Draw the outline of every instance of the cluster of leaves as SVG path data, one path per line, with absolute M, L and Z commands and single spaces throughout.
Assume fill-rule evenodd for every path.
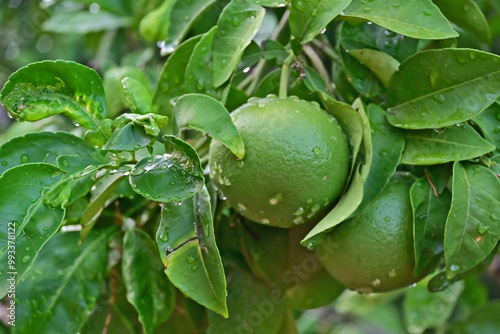
M 496 37 L 495 17 L 486 18 L 482 11 L 500 6 L 469 0 L 420 0 L 416 1 L 348 0 L 337 1 L 231 0 L 101 1 L 57 11 L 42 25 L 47 32 L 92 34 L 102 32 L 103 49 L 110 49 L 113 39 L 127 33 L 146 44 L 159 41 L 161 56 L 168 56 L 160 71 L 156 64 L 145 65 L 154 57 L 141 52 L 122 60 L 121 66 L 106 66 L 101 58 L 104 80 L 91 68 L 72 61 L 39 61 L 13 72 L 1 91 L 0 100 L 12 118 L 32 122 L 50 118 L 71 120 L 76 127 L 60 126 L 64 131 L 40 131 L 13 138 L 0 145 L 0 264 L 0 297 L 9 294 L 9 274 L 16 271 L 17 333 L 91 333 L 115 328 L 117 332 L 226 333 L 232 332 L 293 333 L 297 331 L 291 305 L 275 294 L 274 285 L 251 272 L 234 226 L 241 223 L 236 213 L 224 207 L 206 173 L 209 140 L 218 140 L 243 159 L 245 148 L 228 112 L 254 97 L 289 94 L 318 102 L 339 121 L 350 143 L 353 155 L 350 180 L 341 198 L 301 241 L 311 251 L 327 232 L 361 210 L 380 193 L 394 173 L 406 173 L 416 178 L 410 193 L 414 215 L 415 274 L 438 262 L 442 271 L 406 293 L 404 301 L 407 329 L 413 332 L 444 326 L 456 305 L 462 303 L 459 320 L 446 328 L 451 332 L 473 332 L 494 325 L 498 304 L 485 304 L 488 297 L 472 299 L 473 291 L 482 291 L 474 277 L 486 269 L 496 255 L 500 229 L 500 57 L 489 46 Z M 145 71 L 130 65 L 140 61 Z M 435 312 L 430 307 L 439 304 L 442 309 Z

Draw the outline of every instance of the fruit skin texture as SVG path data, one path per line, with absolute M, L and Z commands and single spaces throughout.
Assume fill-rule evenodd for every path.
M 255 222 L 286 228 L 306 222 L 318 214 L 334 202 L 343 190 L 349 172 L 349 148 L 346 138 L 335 118 L 320 108 L 318 104 L 294 98 L 283 98 L 270 97 L 251 101 L 231 113 L 232 119 L 240 134 L 245 145 L 245 157 L 241 161 L 224 146 L 215 140 L 211 142 L 209 158 L 210 175 L 219 189 L 227 198 L 229 205 L 245 217 Z
M 325 268 L 331 275 L 348 288 L 362 293 L 381 292 L 390 291 L 409 286 L 425 276 L 415 277 L 413 273 L 415 265 L 413 242 L 413 214 L 409 195 L 411 180 L 393 178 L 379 196 L 373 201 L 355 217 L 342 223 L 326 236 L 322 243 L 315 249 Z

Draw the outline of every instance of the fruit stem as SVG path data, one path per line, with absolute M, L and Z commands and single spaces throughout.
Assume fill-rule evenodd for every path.
M 294 58 L 294 54 L 290 54 L 285 60 L 283 64 L 280 80 L 279 97 L 283 97 L 281 98 L 287 97 L 288 79 L 289 79 L 290 69 L 290 65 Z

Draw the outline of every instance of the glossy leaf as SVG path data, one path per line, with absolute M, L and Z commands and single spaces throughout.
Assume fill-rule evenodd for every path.
M 340 42 L 343 48 L 347 50 L 364 49 L 371 49 L 381 51 L 391 56 L 400 62 L 417 52 L 418 46 L 418 40 L 410 38 L 386 29 L 375 24 L 363 23 L 352 24 L 345 20 L 342 24 L 340 32 Z
M 331 1 L 327 0 L 297 1 L 294 0 L 290 9 L 290 20 L 289 18 L 291 33 L 300 43 L 304 44 L 310 41 L 315 37 L 338 15 L 350 4 L 351 0 Z
M 325 91 L 327 90 L 327 86 L 324 80 L 318 72 L 312 68 L 306 65 L 303 65 L 303 69 L 305 74 L 305 77 L 304 82 L 307 88 L 312 92 L 316 92 Z
M 95 186 L 95 190 L 92 194 L 89 204 L 81 217 L 80 222 L 82 227 L 80 232 L 81 240 L 85 240 L 93 228 L 107 203 L 116 196 L 115 191 L 126 176 L 122 173 L 118 173 L 111 175 L 107 175 L 97 182 Z
M 277 289 L 270 286 L 263 281 L 256 278 L 248 272 L 235 266 L 237 265 L 230 264 L 227 266 L 228 276 L 232 278 L 228 281 L 228 294 L 227 301 L 230 317 L 226 319 L 212 312 L 208 313 L 209 321 L 209 326 L 206 334 L 233 333 L 241 333 L 250 332 L 256 334 L 280 334 L 278 331 L 286 316 L 285 298 L 282 290 Z
M 217 24 L 218 28 L 215 34 L 213 46 L 213 83 L 214 87 L 219 87 L 227 81 L 236 67 L 246 46 L 250 43 L 260 27 L 264 17 L 265 11 L 261 6 L 255 4 L 247 3 L 243 0 L 232 0 L 224 9 L 220 15 Z
M 425 177 L 417 180 L 412 186 L 410 190 L 410 196 L 414 218 L 414 238 L 415 260 L 415 276 L 417 277 L 425 273 L 432 264 L 441 257 L 444 250 L 444 237 L 446 220 L 451 204 L 451 193 L 446 188 L 438 197 L 434 194 L 433 190 Z
M 350 182 L 345 191 L 334 208 L 311 230 L 300 243 L 310 249 L 315 248 L 319 243 L 321 239 L 322 233 L 330 230 L 337 225 L 342 222 L 354 213 L 362 201 L 364 189 L 364 183 L 367 179 L 370 169 L 372 161 L 372 144 L 370 124 L 363 105 L 358 98 L 353 105 L 359 116 L 361 123 L 361 128 L 362 134 L 359 151 L 355 158 L 356 162 L 353 173 L 350 177 Z M 341 126 L 346 120 L 338 122 Z
M 229 112 L 222 104 L 213 98 L 202 94 L 186 94 L 179 99 L 176 104 L 173 112 L 177 130 L 192 129 L 200 131 L 219 141 L 223 144 L 240 159 L 243 159 L 245 152 L 244 144 L 236 128 L 232 122 Z
M 43 23 L 42 28 L 44 31 L 56 33 L 73 33 L 82 35 L 93 32 L 97 32 L 105 30 L 111 30 L 129 26 L 132 22 L 129 17 L 118 16 L 105 11 L 100 11 L 96 13 L 91 13 L 88 11 L 62 11 L 53 15 Z
M 484 43 L 489 44 L 491 43 L 491 35 L 487 20 L 478 5 L 474 0 L 433 0 L 433 2 L 449 20 L 465 30 L 472 33 L 475 38 Z
M 245 0 L 250 3 L 254 3 L 262 6 L 271 7 L 283 7 L 285 6 L 290 2 L 286 0 Z
M 351 4 L 344 11 L 345 16 L 365 19 L 381 26 L 385 28 L 409 37 L 421 39 L 444 39 L 459 36 L 453 29 L 448 21 L 434 4 L 429 0 L 417 0 L 408 2 L 402 1 L 383 1 L 375 3 L 368 3 L 362 0 L 352 0 Z
M 401 64 L 399 71 L 394 74 L 388 90 L 388 119 L 391 124 L 400 127 L 415 129 L 444 127 L 468 120 L 479 113 L 490 105 L 500 96 L 500 92 L 497 88 L 500 83 L 500 57 L 489 53 L 470 49 L 449 49 L 421 51 Z
M 17 315 L 16 332 L 23 333 L 76 333 L 82 328 L 97 300 L 104 280 L 107 262 L 107 240 L 115 228 L 90 235 L 86 242 L 80 246 L 78 232 L 69 232 L 57 234 L 48 242 L 27 274 L 31 277 L 22 279 L 16 291 Z
M 173 310 L 174 304 L 174 290 L 167 278 L 163 272 L 163 266 L 159 258 L 156 247 L 153 241 L 144 231 L 137 229 L 131 229 L 126 231 L 123 241 L 123 251 L 122 266 L 123 278 L 127 291 L 127 299 L 136 309 L 139 314 L 139 319 L 143 326 L 145 333 L 152 333 L 155 327 L 168 319 Z
M 398 69 L 400 65 L 398 61 L 387 54 L 383 52 L 375 50 L 369 49 L 355 49 L 348 52 L 359 61 L 370 69 L 382 83 L 385 87 L 389 87 L 389 83 L 392 76 Z
M 402 163 L 416 165 L 430 165 L 444 163 L 452 161 L 466 160 L 481 156 L 495 149 L 495 146 L 491 144 L 480 136 L 473 128 L 465 123 L 449 126 L 442 130 L 414 130 L 405 132 L 406 146 L 402 158 Z
M 203 170 L 197 152 L 187 143 L 173 136 L 163 136 L 166 146 L 166 154 L 147 157 L 138 162 L 131 172 L 129 180 L 134 191 L 143 196 L 149 199 L 160 202 L 166 202 L 181 201 L 191 197 L 199 191 L 204 186 Z
M 450 279 L 470 269 L 485 259 L 495 247 L 500 238 L 500 200 L 500 179 L 488 168 L 478 165 L 455 162 L 453 170 L 453 191 L 451 208 L 446 222 L 445 245 L 446 275 Z
M 417 284 L 415 288 L 409 289 L 405 295 L 403 303 L 403 316 L 408 332 L 415 333 L 424 333 L 426 329 L 436 328 L 440 328 L 446 324 L 455 308 L 460 296 L 464 289 L 464 282 L 458 282 L 454 284 L 448 289 L 444 291 L 432 293 L 427 290 L 426 281 L 423 281 Z
M 180 43 L 189 31 L 196 19 L 209 7 L 217 1 L 213 0 L 193 0 L 191 1 L 176 1 L 172 9 L 170 16 L 170 24 L 166 38 L 164 42 L 167 49 L 173 49 Z
M 217 26 L 215 26 L 202 36 L 201 38 L 194 48 L 186 68 L 185 69 L 185 76 L 186 80 L 185 85 L 185 91 L 188 93 L 200 93 L 209 95 L 215 98 L 220 98 L 220 92 L 216 90 L 213 84 L 214 73 L 212 69 L 213 65 L 213 56 L 212 47 L 215 35 L 217 30 Z
M 371 165 L 368 176 L 364 184 L 363 199 L 357 210 L 358 212 L 369 203 L 378 196 L 394 173 L 399 164 L 405 143 L 404 137 L 401 130 L 393 127 L 387 122 L 385 115 L 385 111 L 375 104 L 370 104 L 367 109 L 368 113 L 371 131 L 372 149 L 372 158 Z
M 114 131 L 110 138 L 106 144 L 103 148 L 104 150 L 117 151 L 134 151 L 141 148 L 145 147 L 150 144 L 152 138 L 145 133 L 144 129 L 134 126 L 133 123 L 129 123 L 124 126 Z
M 492 144 L 496 146 L 497 150 L 500 150 L 500 106 L 498 103 L 494 103 L 480 114 L 476 116 L 472 119 L 479 127 L 484 137 Z M 0 150 L 1 153 L 1 147 Z
M 67 61 L 58 60 L 56 61 L 44 61 L 30 64 L 20 69 L 11 75 L 1 91 L 0 100 L 11 116 L 22 121 L 36 121 L 54 115 L 62 113 L 68 116 L 76 123 L 90 130 L 86 135 L 86 139 L 94 145 L 103 145 L 109 136 L 109 122 L 104 120 L 106 113 L 106 102 L 102 82 L 96 71 L 78 63 Z
M 227 318 L 228 312 L 226 301 L 226 280 L 221 260 L 215 239 L 209 195 L 205 187 L 200 192 L 180 204 L 164 203 L 156 238 L 161 258 L 166 268 L 166 273 L 171 282 L 186 295 L 198 303 Z
M 323 103 L 327 111 L 335 117 L 341 127 L 347 138 L 351 147 L 352 156 L 357 157 L 363 138 L 363 124 L 360 115 L 350 105 L 337 101 L 328 94 L 321 92 L 319 96 Z M 351 164 L 351 172 L 353 169 L 356 162 L 354 158 Z
M 194 48 L 200 40 L 202 36 L 197 36 L 191 38 L 180 44 L 174 52 L 170 55 L 161 72 L 153 97 L 153 105 L 158 107 L 158 113 L 167 116 L 171 118 L 173 106 L 172 100 L 185 93 L 185 71 Z
M 30 133 L 20 137 L 16 137 L 7 142 L 3 143 L 0 147 L 0 175 L 8 169 L 26 163 L 32 163 L 43 162 L 55 165 L 58 157 L 64 155 L 75 155 L 92 158 L 98 160 L 102 160 L 102 157 L 94 147 L 81 138 L 66 132 L 39 132 L 37 133 Z
M 64 172 L 53 165 L 45 163 L 23 165 L 11 168 L 0 176 L 0 221 L 2 225 L 0 232 L 0 259 L 3 264 L 0 273 L 0 296 L 5 296 L 9 289 L 9 283 L 6 279 L 16 271 L 16 283 L 25 275 L 26 271 L 31 265 L 46 242 L 59 228 L 63 220 L 65 211 L 60 207 L 51 207 L 45 203 L 45 191 L 57 186 L 60 181 L 64 179 Z
M 114 127 L 119 128 L 123 126 L 128 123 L 131 123 L 135 126 L 143 128 L 146 134 L 153 137 L 157 137 L 160 133 L 160 129 L 166 125 L 168 121 L 168 117 L 151 113 L 143 115 L 137 114 L 127 113 L 123 114 L 114 120 L 113 125 Z
M 125 98 L 130 109 L 133 113 L 142 114 L 146 114 L 151 112 L 152 104 L 152 99 L 151 94 L 148 88 L 143 84 L 139 81 L 129 77 L 125 77 L 122 82 Z
M 342 50 L 341 56 L 344 66 L 344 70 L 350 82 L 355 89 L 361 94 L 368 97 L 380 95 L 385 89 L 382 83 L 372 71 L 366 66 L 359 61 L 354 57 L 346 50 Z
M 175 0 L 166 0 L 161 3 L 158 7 L 148 13 L 142 19 L 139 26 L 139 30 L 142 37 L 151 42 L 156 42 L 165 39 L 168 30 L 171 24 L 171 15 L 173 7 L 179 1 Z

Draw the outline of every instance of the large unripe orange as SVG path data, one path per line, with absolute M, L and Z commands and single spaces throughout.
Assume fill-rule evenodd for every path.
M 230 206 L 252 221 L 273 226 L 288 227 L 308 221 L 331 205 L 341 193 L 346 183 L 350 164 L 348 144 L 344 134 L 334 117 L 330 115 L 316 103 L 293 98 L 283 98 L 269 97 L 251 101 L 232 112 L 233 121 L 241 135 L 246 151 L 244 159 L 240 160 L 224 146 L 215 140 L 211 143 L 209 161 L 211 178 L 226 197 Z

